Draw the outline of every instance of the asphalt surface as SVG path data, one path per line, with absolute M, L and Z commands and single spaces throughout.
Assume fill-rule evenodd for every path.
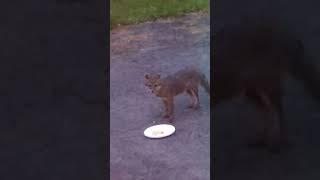
M 151 179 L 158 180 L 162 179 L 171 180 L 210 180 L 210 99 L 203 89 L 200 90 L 201 109 L 195 111 L 187 108 L 190 99 L 185 95 L 180 95 L 176 98 L 175 109 L 175 119 L 173 124 L 176 128 L 176 133 L 166 139 L 152 140 L 143 136 L 143 130 L 153 124 L 166 123 L 161 117 L 163 110 L 163 105 L 160 99 L 154 96 L 143 84 L 145 72 L 158 72 L 163 76 L 173 73 L 182 68 L 191 65 L 197 65 L 210 80 L 209 19 L 209 15 L 191 14 L 186 16 L 172 19 L 165 19 L 136 25 L 121 27 L 111 32 L 110 80 L 110 172 L 112 180 L 147 180 Z

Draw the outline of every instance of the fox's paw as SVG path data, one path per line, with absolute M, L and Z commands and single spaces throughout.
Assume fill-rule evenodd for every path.
M 173 122 L 174 118 L 173 116 L 172 116 L 168 118 L 168 120 L 171 124 Z
M 169 119 L 169 120 L 174 118 L 173 115 L 167 114 L 166 113 L 163 117 L 163 118 L 168 119 Z
M 201 106 L 199 105 L 189 105 L 187 106 L 190 110 L 191 109 L 197 110 L 201 108 Z
M 200 104 L 198 104 L 194 106 L 193 109 L 196 110 L 197 110 L 201 108 Z
M 194 108 L 194 106 L 195 105 L 191 104 L 186 107 L 190 109 Z
M 166 114 L 162 117 L 166 119 L 170 117 L 170 115 Z

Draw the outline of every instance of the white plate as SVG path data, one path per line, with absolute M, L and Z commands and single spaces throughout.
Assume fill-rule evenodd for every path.
M 147 128 L 146 130 L 145 128 L 144 134 L 146 137 L 153 138 L 161 138 L 166 137 L 172 135 L 175 131 L 175 127 L 171 125 L 167 124 L 158 124 L 160 125 L 155 125 Z

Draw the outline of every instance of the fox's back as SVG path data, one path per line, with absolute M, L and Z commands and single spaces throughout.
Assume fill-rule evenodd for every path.
M 178 71 L 174 74 L 173 73 L 173 77 L 175 77 L 178 81 L 187 82 L 191 80 L 199 81 L 198 80 L 200 79 L 200 74 L 201 74 L 199 70 L 196 67 L 190 66 L 187 67 Z
M 199 73 L 197 69 L 192 67 L 189 67 L 182 69 L 173 74 L 170 75 L 162 79 L 162 83 L 164 86 L 166 90 L 169 89 L 176 94 L 178 94 L 182 92 L 186 89 L 187 85 L 191 83 L 198 83 L 199 81 Z

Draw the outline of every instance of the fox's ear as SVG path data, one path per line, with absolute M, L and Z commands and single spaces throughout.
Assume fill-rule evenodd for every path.
M 144 75 L 145 79 L 149 79 L 149 74 L 146 74 Z

